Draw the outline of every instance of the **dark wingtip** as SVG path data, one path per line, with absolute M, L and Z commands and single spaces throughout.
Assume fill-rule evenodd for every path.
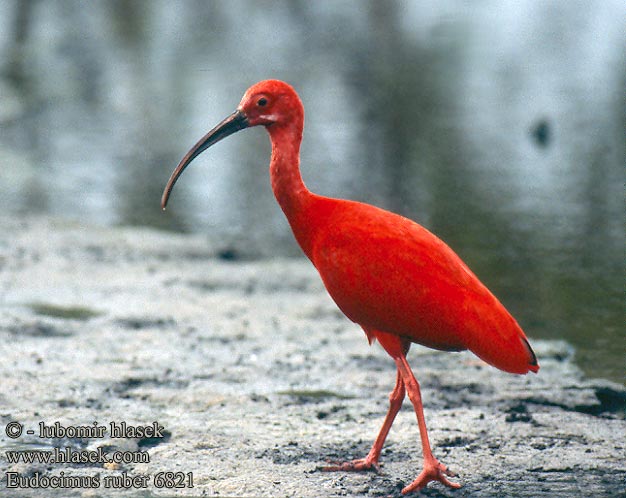
M 533 350 L 528 341 L 524 336 L 522 339 L 526 346 L 527 350 L 531 357 L 529 364 L 529 370 L 535 373 L 537 373 L 538 372 L 540 368 L 536 355 Z

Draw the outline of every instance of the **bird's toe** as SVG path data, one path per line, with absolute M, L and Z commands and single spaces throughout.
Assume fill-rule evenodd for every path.
M 451 471 L 444 465 L 435 459 L 430 462 L 425 462 L 423 470 L 414 481 L 402 490 L 402 494 L 405 494 L 423 489 L 430 481 L 438 481 L 447 486 L 453 489 L 457 489 L 461 487 L 461 484 L 450 481 L 446 476 L 455 477 L 458 475 Z

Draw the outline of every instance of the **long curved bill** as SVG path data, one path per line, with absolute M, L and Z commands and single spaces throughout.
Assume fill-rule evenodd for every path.
M 249 126 L 246 115 L 241 110 L 237 110 L 221 122 L 209 132 L 192 147 L 182 159 L 171 175 L 162 195 L 161 204 L 162 209 L 165 210 L 168 199 L 175 184 L 179 177 L 188 165 L 200 154 L 205 150 L 216 143 L 232 134 Z

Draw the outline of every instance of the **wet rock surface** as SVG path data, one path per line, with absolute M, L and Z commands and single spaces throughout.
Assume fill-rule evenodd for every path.
M 146 496 L 394 496 L 417 475 L 422 462 L 417 425 L 408 398 L 395 422 L 382 455 L 383 473 L 326 473 L 319 470 L 326 462 L 365 457 L 383 419 L 396 374 L 393 363 L 379 346 L 369 347 L 362 331 L 342 316 L 325 292 L 313 266 L 301 259 L 247 261 L 223 256 L 227 249 L 204 237 L 171 234 L 140 228 L 100 228 L 38 218 L 15 220 L 0 218 L 0 349 L 0 494 L 7 491 L 7 471 L 24 476 L 99 476 L 101 485 L 93 489 L 11 489 L 11 495 Z M 620 384 L 585 378 L 572 361 L 573 351 L 565 342 L 532 341 L 542 367 L 538 375 L 512 376 L 487 366 L 469 353 L 442 353 L 414 346 L 408 358 L 421 384 L 430 439 L 436 456 L 459 475 L 463 488 L 455 492 L 432 482 L 422 496 L 521 496 L 624 496 L 626 448 L 625 390 Z M 79 453 L 98 450 L 136 456 L 145 451 L 150 461 L 139 463 L 9 463 L 6 451 L 39 450 L 52 451 L 54 447 Z M 113 422 L 145 427 L 156 421 L 164 430 L 156 437 L 38 438 L 39 422 L 51 425 L 58 421 L 61 426 L 107 425 Z M 193 488 L 166 489 L 153 486 L 154 478 L 161 471 L 193 473 Z M 104 489 L 105 476 L 148 476 L 151 484 L 146 488 Z M 6 436 L 5 427 L 14 420 L 23 425 L 24 434 L 14 440 Z

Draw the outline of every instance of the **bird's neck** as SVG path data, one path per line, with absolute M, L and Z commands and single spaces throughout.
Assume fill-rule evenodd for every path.
M 272 144 L 272 151 L 270 165 L 270 176 L 272 189 L 277 200 L 288 220 L 296 238 L 301 247 L 308 256 L 309 252 L 311 239 L 310 225 L 307 221 L 315 210 L 313 206 L 319 197 L 309 191 L 302 180 L 299 165 L 300 160 L 299 152 L 302 136 L 302 125 L 292 125 L 280 126 L 276 124 L 267 128 Z
M 273 125 L 268 128 L 272 145 L 270 168 L 270 176 L 272 189 L 276 198 L 284 213 L 289 219 L 304 207 L 312 194 L 305 185 L 302 179 L 299 166 L 299 152 L 302 136 L 302 128 L 295 126 L 279 126 Z

